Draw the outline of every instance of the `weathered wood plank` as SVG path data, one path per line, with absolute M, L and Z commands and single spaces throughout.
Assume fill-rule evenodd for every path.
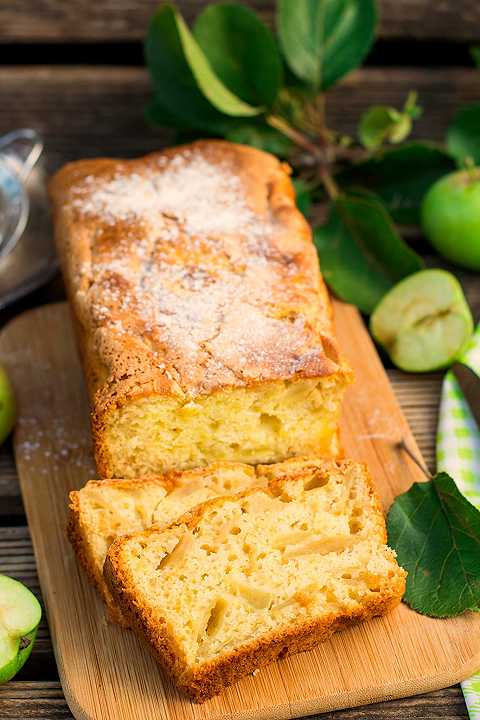
M 31 682 L 15 680 L 5 685 L 0 687 L 0 717 L 4 720 L 47 720 L 74 719 L 65 700 L 61 686 L 59 682 Z
M 56 0 L 43 0 L 40 4 L 34 0 L 5 0 L 0 5 L 1 42 L 52 42 L 137 41 L 143 38 L 150 17 L 158 5 L 158 0 L 100 0 L 94 3 L 77 0 L 60 3 Z M 480 8 L 476 0 L 463 0 L 433 3 L 429 0 L 380 0 L 380 22 L 377 35 L 382 38 L 446 39 L 460 41 L 478 40 L 478 27 L 480 23 Z M 275 0 L 243 0 L 255 10 L 272 26 Z M 206 0 L 177 0 L 177 4 L 190 21 L 206 3 Z
M 164 130 L 147 127 L 142 113 L 151 93 L 148 75 L 144 68 L 51 66 L 47 67 L 10 67 L 0 69 L 0 133 L 21 126 L 34 126 L 44 135 L 46 142 L 46 162 L 50 171 L 68 160 L 101 155 L 133 156 L 156 149 L 167 141 L 170 136 Z M 410 89 L 417 89 L 424 112 L 415 125 L 415 136 L 440 140 L 460 103 L 477 100 L 480 95 L 480 73 L 474 70 L 460 69 L 444 69 L 434 72 L 423 69 L 367 69 L 355 73 L 328 95 L 327 113 L 330 126 L 345 133 L 355 133 L 360 113 L 371 104 L 385 103 L 400 106 Z
M 433 720 L 464 720 L 468 717 L 460 687 L 456 686 L 447 689 L 420 696 L 330 713 L 310 718 L 310 720 L 397 720 L 400 716 L 406 720 L 412 719 Z M 0 717 L 4 720 L 74 720 L 67 705 L 59 682 L 35 682 L 13 681 L 0 688 Z

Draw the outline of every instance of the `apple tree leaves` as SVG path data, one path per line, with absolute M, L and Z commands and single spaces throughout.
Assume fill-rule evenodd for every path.
M 408 571 L 406 591 L 404 601 L 416 611 L 434 617 L 453 617 L 467 610 L 480 611 L 480 512 L 461 494 L 452 478 L 447 473 L 439 473 L 428 482 L 413 484 L 409 491 L 396 498 L 388 514 L 387 523 L 389 544 L 397 553 L 398 563 Z
M 218 3 L 207 6 L 198 16 L 192 30 L 188 28 L 178 10 L 169 3 L 162 4 L 152 18 L 145 44 L 145 56 L 154 85 L 154 98 L 148 109 L 148 120 L 161 125 L 174 126 L 223 135 L 234 128 L 237 133 L 243 124 L 248 134 L 258 142 L 261 132 L 258 127 L 268 128 L 267 117 L 274 109 L 284 85 L 282 51 L 288 65 L 299 81 L 314 90 L 324 90 L 360 64 L 373 42 L 377 12 L 375 0 L 278 0 L 278 28 L 280 44 L 271 31 L 252 10 L 238 3 Z M 248 120 L 257 119 L 257 132 L 252 133 Z
M 350 71 L 360 65 L 373 43 L 377 16 L 375 0 L 294 0 L 279 0 L 277 23 L 282 51 L 291 70 L 300 80 L 318 90 L 326 90 Z
M 162 4 L 152 18 L 145 43 L 145 55 L 154 86 L 154 99 L 149 109 L 149 117 L 164 125 L 162 107 L 168 119 L 178 118 L 179 128 L 188 127 L 216 134 L 223 134 L 237 124 L 239 118 L 252 118 L 262 115 L 274 100 L 281 84 L 281 63 L 273 36 L 252 11 L 235 4 L 210 6 L 199 16 L 192 34 L 177 9 L 169 4 Z M 255 55 L 256 71 L 250 56 L 254 45 L 257 49 Z

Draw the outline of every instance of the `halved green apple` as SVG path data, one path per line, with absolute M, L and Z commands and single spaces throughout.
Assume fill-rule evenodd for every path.
M 41 607 L 35 596 L 21 582 L 4 575 L 0 575 L 0 684 L 7 682 L 21 669 L 28 658 L 32 650 L 41 616 Z
M 426 372 L 440 369 L 449 366 L 460 354 L 465 347 L 473 332 L 473 319 L 460 284 L 452 274 L 443 270 L 433 269 L 421 271 L 409 276 L 397 284 L 383 297 L 371 316 L 370 327 L 373 336 L 386 350 L 396 366 L 406 371 L 415 372 Z

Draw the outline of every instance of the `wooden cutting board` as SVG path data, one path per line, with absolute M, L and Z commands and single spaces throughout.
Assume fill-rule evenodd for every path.
M 35 309 L 15 319 L 0 335 L 0 359 L 12 375 L 18 397 L 19 419 L 15 437 L 15 449 L 20 481 L 63 689 L 73 714 L 83 720 L 209 720 L 218 719 L 255 720 L 288 718 L 429 691 L 456 683 L 480 667 L 480 615 L 468 614 L 453 620 L 436 620 L 422 617 L 402 605 L 391 614 L 338 634 L 314 651 L 288 657 L 243 680 L 218 697 L 202 705 L 194 705 L 177 693 L 133 634 L 106 623 L 101 603 L 78 567 L 65 535 L 67 492 L 94 476 L 89 437 L 87 402 L 67 307 L 60 304 Z M 348 392 L 344 407 L 343 442 L 347 455 L 368 462 L 386 508 L 397 494 L 423 478 L 417 466 L 394 446 L 402 436 L 417 453 L 416 445 L 389 385 L 386 374 L 356 310 L 337 301 L 335 308 L 339 343 L 356 371 L 356 383 Z

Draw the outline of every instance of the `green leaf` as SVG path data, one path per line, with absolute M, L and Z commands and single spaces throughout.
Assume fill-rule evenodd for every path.
M 281 87 L 283 74 L 282 63 L 274 36 L 253 11 L 244 6 L 232 3 L 207 6 L 197 19 L 193 28 L 193 34 L 204 53 L 217 77 L 223 82 L 225 86 L 237 96 L 252 105 L 272 106 Z
M 420 224 L 420 208 L 423 197 L 434 182 L 455 169 L 455 162 L 445 151 L 435 145 L 416 142 L 407 144 L 399 148 L 384 151 L 382 154 L 352 166 L 335 177 L 337 182 L 342 188 L 361 187 L 373 191 L 382 199 L 395 222 L 407 225 Z
M 429 482 L 413 484 L 410 490 L 397 498 L 389 511 L 387 521 L 389 545 L 396 550 L 399 564 L 408 571 L 406 593 L 403 600 L 418 612 L 434 617 L 452 617 L 469 610 L 479 611 L 480 607 L 480 512 L 462 496 L 451 477 L 445 473 L 439 473 Z
M 394 144 L 399 143 L 406 139 L 412 130 L 412 120 L 421 114 L 421 109 L 416 103 L 416 92 L 410 92 L 406 100 L 403 110 L 399 111 L 392 107 L 384 106 L 372 106 L 362 115 L 359 126 L 359 139 L 367 149 L 374 150 L 387 141 Z
M 273 128 L 260 123 L 244 122 L 234 127 L 226 133 L 225 138 L 229 141 L 252 146 L 264 151 L 272 153 L 282 158 L 288 157 L 293 147 L 293 143 L 281 133 Z
M 153 121 L 163 123 L 164 118 L 169 124 L 178 122 L 178 126 L 192 128 L 222 134 L 231 126 L 232 120 L 213 107 L 200 91 L 195 78 L 185 57 L 177 26 L 175 13 L 170 6 L 164 5 L 153 15 L 144 45 L 145 56 L 153 82 L 155 97 L 153 103 L 147 110 L 148 117 Z
M 370 314 L 383 296 L 393 285 L 404 277 L 421 269 L 423 265 L 421 259 L 404 242 L 398 234 L 386 209 L 376 197 L 370 194 L 351 193 L 338 196 L 333 204 L 326 224 L 314 231 L 314 241 L 319 253 L 323 275 L 327 283 L 340 298 L 355 305 L 364 313 Z
M 376 0 L 279 0 L 277 22 L 282 51 L 290 68 L 297 77 L 317 89 L 325 90 L 350 71 L 360 65 L 373 43 L 377 17 Z
M 229 116 L 251 116 L 259 113 L 262 109 L 252 107 L 230 92 L 216 76 L 178 12 L 171 5 L 163 5 L 153 16 L 145 43 L 145 55 L 152 76 L 157 104 L 162 106 L 169 111 L 170 116 L 178 118 L 183 125 L 223 134 L 231 123 Z
M 173 10 L 178 31 L 186 58 L 199 87 L 214 107 L 226 114 L 236 117 L 248 117 L 260 114 L 263 109 L 249 105 L 240 99 L 226 87 L 213 71 L 205 55 L 190 32 L 182 17 L 177 11 Z
M 476 103 L 465 106 L 459 110 L 447 131 L 447 147 L 461 165 L 469 161 L 479 165 L 480 161 L 480 103 Z
M 358 132 L 361 143 L 368 149 L 372 150 L 378 148 L 386 141 L 397 143 L 402 141 L 407 137 L 411 130 L 412 122 L 410 117 L 399 112 L 393 108 L 385 106 L 373 106 L 364 113 L 361 118 Z

